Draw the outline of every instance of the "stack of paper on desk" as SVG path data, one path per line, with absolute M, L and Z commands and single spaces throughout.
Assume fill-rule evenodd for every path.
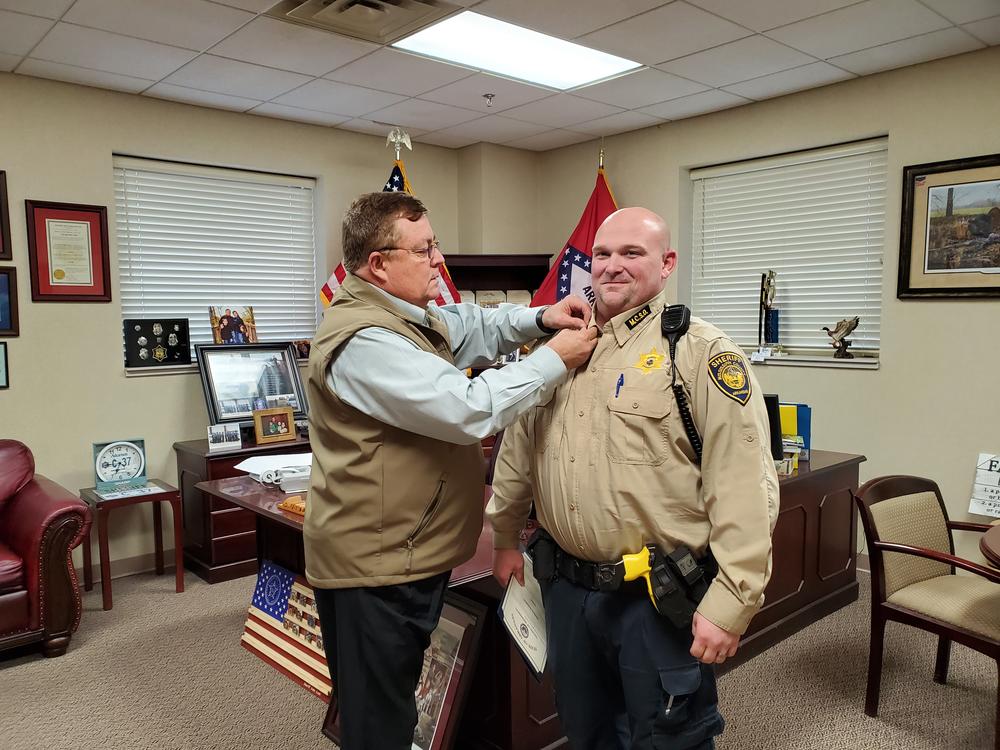
M 312 452 L 305 453 L 257 456 L 249 458 L 234 466 L 239 470 L 244 471 L 257 481 L 263 483 L 276 484 L 282 481 L 281 471 L 287 475 L 304 473 L 307 478 L 312 462 Z

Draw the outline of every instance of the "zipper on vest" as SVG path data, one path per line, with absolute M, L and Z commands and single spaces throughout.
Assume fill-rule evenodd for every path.
M 444 484 L 444 479 L 439 480 L 437 488 L 431 502 L 422 516 L 418 524 L 406 540 L 407 556 L 406 572 L 409 572 L 412 566 L 412 561 L 414 549 L 414 540 L 426 527 L 429 523 L 441 501 L 441 497 Z

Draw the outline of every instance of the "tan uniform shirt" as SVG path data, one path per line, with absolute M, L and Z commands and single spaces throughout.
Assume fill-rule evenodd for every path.
M 574 372 L 547 400 L 506 431 L 493 479 L 494 496 L 486 510 L 494 526 L 496 548 L 515 548 L 534 499 L 539 522 L 568 554 L 591 561 L 613 561 L 652 542 L 671 550 L 684 543 L 699 555 L 710 545 L 720 570 L 699 607 L 701 615 L 728 631 L 742 634 L 761 605 L 771 566 L 771 537 L 778 510 L 778 483 L 768 441 L 768 423 L 761 391 L 740 349 L 718 329 L 695 317 L 677 346 L 678 382 L 682 382 L 704 447 L 702 465 L 697 464 L 670 389 L 670 352 L 660 329 L 660 314 L 667 302 L 662 294 L 647 304 L 620 314 L 605 325 L 590 363 Z

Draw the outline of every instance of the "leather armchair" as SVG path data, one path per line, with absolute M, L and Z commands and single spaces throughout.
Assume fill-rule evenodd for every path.
M 15 440 L 0 440 L 0 651 L 40 641 L 44 655 L 51 658 L 65 653 L 72 634 L 79 625 L 82 607 L 78 583 L 72 561 L 71 550 L 79 544 L 89 530 L 91 519 L 90 508 L 77 497 L 56 483 L 34 472 L 34 459 L 28 447 Z

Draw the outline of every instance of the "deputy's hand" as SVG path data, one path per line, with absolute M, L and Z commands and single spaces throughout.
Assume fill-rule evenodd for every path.
M 589 323 L 591 315 L 591 309 L 584 299 L 572 294 L 565 297 L 557 303 L 548 307 L 542 315 L 542 324 L 551 329 L 579 329 L 584 327 Z
M 502 586 L 506 587 L 512 574 L 521 586 L 524 587 L 524 557 L 519 549 L 494 549 L 493 562 L 493 572 L 494 576 Z
M 693 617 L 692 628 L 694 639 L 690 652 L 692 656 L 707 664 L 721 664 L 728 658 L 734 656 L 737 650 L 739 642 L 739 635 L 728 632 L 713 623 L 696 612 Z
M 583 364 L 588 360 L 597 344 L 597 327 L 591 327 L 578 330 L 564 329 L 547 341 L 545 345 L 552 348 L 561 358 L 567 369 L 572 370 Z

